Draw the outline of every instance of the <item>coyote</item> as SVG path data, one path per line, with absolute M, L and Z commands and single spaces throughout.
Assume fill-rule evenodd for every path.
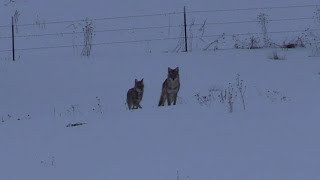
M 127 95 L 127 103 L 129 110 L 134 109 L 142 108 L 140 104 L 141 101 L 143 97 L 144 90 L 144 86 L 143 79 L 140 81 L 139 82 L 136 78 L 134 87 L 128 90 Z
M 158 106 L 164 106 L 166 100 L 169 106 L 173 103 L 173 105 L 176 105 L 177 97 L 180 87 L 179 68 L 179 67 L 174 68 L 176 69 L 170 69 L 172 68 L 168 67 L 168 75 L 167 79 L 163 82 L 162 86 L 162 90 Z

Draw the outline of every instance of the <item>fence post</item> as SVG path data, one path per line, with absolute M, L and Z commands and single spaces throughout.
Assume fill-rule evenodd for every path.
M 15 61 L 15 44 L 14 35 L 15 37 L 14 32 L 14 18 L 12 15 L 12 49 L 13 61 Z
M 188 52 L 188 48 L 187 37 L 187 27 L 186 12 L 186 8 L 184 5 L 184 28 L 185 42 L 185 52 Z

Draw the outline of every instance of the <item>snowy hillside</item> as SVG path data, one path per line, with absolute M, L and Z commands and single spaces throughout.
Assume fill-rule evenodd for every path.
M 2 51 L 11 49 L 11 38 L 1 38 L 0 49 L 0 180 L 71 180 L 100 180 L 104 179 L 121 180 L 139 179 L 144 180 L 255 180 L 316 180 L 320 178 L 319 106 L 320 96 L 320 62 L 315 51 L 317 39 L 312 39 L 310 34 L 319 35 L 316 14 L 317 10 L 314 6 L 283 8 L 289 6 L 318 5 L 320 1 L 272 1 L 264 2 L 250 0 L 217 2 L 205 1 L 105 1 L 21 1 L 11 2 L 7 0 L 0 5 L 0 37 L 10 37 L 10 17 L 18 10 L 20 14 L 16 34 L 17 59 L 13 63 L 11 51 Z M 246 44 L 251 35 L 238 35 L 239 41 L 233 41 L 233 34 L 258 33 L 259 45 L 264 45 L 263 36 L 257 17 L 261 12 L 267 14 L 270 21 L 268 27 L 269 37 L 273 42 L 280 45 L 284 42 L 297 42 L 295 37 L 301 37 L 306 47 L 287 49 L 274 47 L 257 49 L 235 49 L 235 43 Z M 95 18 L 168 13 L 176 11 L 176 14 L 139 18 L 120 18 L 109 21 L 92 20 L 95 31 L 111 29 L 127 29 L 107 32 L 95 32 L 93 39 L 94 44 L 90 58 L 81 56 L 81 46 L 52 48 L 56 46 L 81 45 L 83 38 L 82 30 L 83 22 L 68 22 L 63 25 L 61 21 L 82 19 L 86 17 Z M 181 84 L 177 106 L 157 107 L 162 83 L 167 76 L 167 67 L 179 67 Z M 133 87 L 135 79 L 144 78 L 145 90 L 142 102 L 142 109 L 129 111 L 125 103 L 127 90 Z M 173 52 L 183 50 L 181 39 L 182 9 L 184 5 L 190 11 L 229 9 L 223 12 L 188 14 L 188 24 L 194 22 L 195 26 L 188 28 L 190 52 Z M 140 30 L 134 28 L 166 26 L 165 27 Z M 219 42 L 204 50 L 211 42 L 218 38 Z M 279 60 L 272 59 L 273 52 L 280 56 Z M 204 32 L 201 28 L 204 21 L 208 23 Z M 161 39 L 156 41 L 132 42 L 151 39 Z M 44 23 L 35 25 L 37 17 Z M 270 9 L 256 9 L 261 7 L 275 7 Z M 231 105 L 226 97 L 232 96 Z M 56 25 L 48 22 L 59 21 Z M 242 21 L 255 21 L 246 24 Z M 225 38 L 219 38 L 225 32 Z M 224 25 L 217 23 L 230 22 Z M 109 43 L 131 41 L 124 43 Z

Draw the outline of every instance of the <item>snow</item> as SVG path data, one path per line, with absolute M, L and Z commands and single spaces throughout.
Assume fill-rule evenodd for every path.
M 79 56 L 81 48 L 46 49 L 26 51 L 18 51 L 18 59 L 14 62 L 10 60 L 10 53 L 0 53 L 0 179 L 7 180 L 36 179 L 55 180 L 59 179 L 96 180 L 104 179 L 123 180 L 135 179 L 148 180 L 178 179 L 183 180 L 299 180 L 303 179 L 316 180 L 320 179 L 319 107 L 320 95 L 320 62 L 318 57 L 312 57 L 312 47 L 285 50 L 281 49 L 231 50 L 201 51 L 206 44 L 195 40 L 192 52 L 186 53 L 169 53 L 177 44 L 177 40 L 155 42 L 94 46 L 92 56 L 88 58 Z M 108 2 L 97 1 L 38 1 L 17 1 L 15 6 L 0 6 L 1 23 L 11 24 L 4 19 L 18 8 L 23 14 L 20 24 L 33 22 L 37 14 L 47 21 L 71 19 L 80 19 L 87 16 L 100 17 L 180 11 L 184 5 L 193 10 L 281 6 L 305 4 L 316 4 L 320 1 L 260 1 L 244 0 L 240 2 L 229 0 L 222 3 L 205 1 L 113 1 Z M 180 68 L 181 87 L 177 106 L 157 107 L 163 81 L 167 75 L 167 67 Z M 96 34 L 94 41 L 105 42 L 163 37 L 173 37 L 181 32 L 179 28 L 168 34 L 167 29 L 160 32 L 150 30 L 143 32 L 138 31 L 109 34 Z M 219 102 L 218 92 L 227 88 L 230 82 L 235 88 L 237 74 L 246 87 L 245 96 L 246 109 L 244 111 L 239 92 L 234 105 L 234 111 L 230 113 L 227 104 Z M 128 111 L 125 102 L 127 90 L 133 86 L 135 78 L 139 79 L 144 78 L 145 91 L 142 103 L 143 109 Z M 72 44 L 71 36 L 43 38 L 21 38 L 18 42 L 18 48 Z M 119 28 L 140 26 L 167 25 L 168 19 L 160 21 L 139 19 L 128 24 L 126 20 L 113 22 L 110 27 L 97 23 L 96 28 Z M 221 13 L 218 18 L 211 15 L 205 16 L 212 22 L 251 20 L 258 14 L 254 13 Z M 260 32 L 259 25 L 249 26 L 234 24 L 220 29 L 207 30 L 209 34 L 253 32 Z M 302 29 L 315 25 L 306 20 L 292 23 L 273 24 L 269 27 L 274 30 Z M 29 28 L 23 29 L 17 34 L 47 33 L 67 31 L 63 25 L 42 30 Z M 313 12 L 303 7 L 294 17 L 311 17 Z M 269 57 L 273 50 L 284 56 L 286 60 L 271 60 Z M 276 41 L 280 42 L 297 34 L 270 37 Z M 196 94 L 212 98 L 204 103 L 197 100 Z M 273 18 L 288 18 L 279 11 L 272 14 Z M 0 50 L 10 48 L 5 40 L 0 45 Z M 80 126 L 66 127 L 69 123 L 86 123 Z M 193 16 L 199 24 L 202 17 Z M 170 22 L 180 24 L 178 17 Z M 82 41 L 80 34 L 76 39 L 77 43 Z M 226 47 L 233 43 L 227 38 Z M 5 35 L 6 31 L 0 31 L 0 36 Z

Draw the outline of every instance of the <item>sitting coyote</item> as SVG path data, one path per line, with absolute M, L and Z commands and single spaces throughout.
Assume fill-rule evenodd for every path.
M 177 97 L 178 91 L 179 93 L 180 86 L 179 71 L 179 67 L 174 68 L 176 69 L 171 69 L 169 66 L 168 71 L 168 75 L 167 79 L 163 82 L 161 95 L 160 98 L 158 106 L 164 106 L 166 100 L 169 106 L 173 103 L 173 105 L 176 105 Z
M 136 78 L 134 87 L 128 90 L 127 95 L 127 103 L 129 110 L 134 109 L 142 108 L 140 104 L 141 101 L 143 97 L 144 90 L 144 86 L 143 79 L 140 81 L 139 82 Z

